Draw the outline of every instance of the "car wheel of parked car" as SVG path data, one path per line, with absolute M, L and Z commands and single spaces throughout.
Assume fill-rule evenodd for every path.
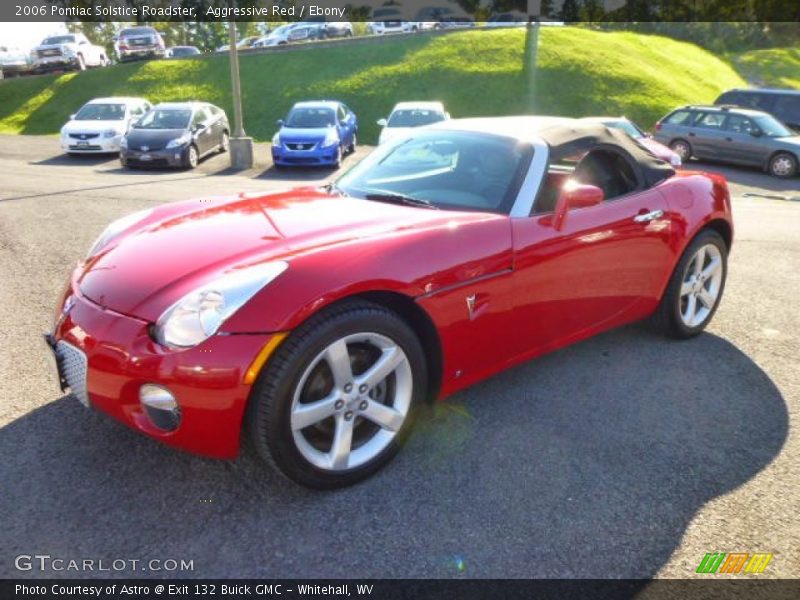
M 699 334 L 708 325 L 718 306 L 723 294 L 727 273 L 727 259 L 728 249 L 724 240 L 716 231 L 708 229 L 702 231 L 688 246 L 677 265 L 654 317 L 655 324 L 668 336 L 680 339 L 685 339 Z
M 789 153 L 782 152 L 777 154 L 770 159 L 769 166 L 769 172 L 774 176 L 784 178 L 793 176 L 797 171 L 797 159 Z
M 337 152 L 336 156 L 334 164 L 333 162 L 333 167 L 334 169 L 338 169 L 341 165 L 343 158 L 343 152 L 341 144 L 337 147 Z
M 348 153 L 350 154 L 354 154 L 356 150 L 357 144 L 357 137 L 355 133 L 354 132 L 351 143 L 348 147 Z
M 224 153 L 228 151 L 230 142 L 229 139 L 229 134 L 223 131 L 219 149 L 220 153 Z
M 691 146 L 688 142 L 684 140 L 679 139 L 672 141 L 669 145 L 670 149 L 674 152 L 681 158 L 682 162 L 686 162 L 690 159 L 692 154 L 692 150 Z
M 193 169 L 197 166 L 199 161 L 199 157 L 197 149 L 194 145 L 190 145 L 187 150 L 185 162 L 185 166 L 188 168 Z
M 79 54 L 77 56 L 77 70 L 82 71 L 86 70 L 86 64 L 83 55 Z
M 411 328 L 395 313 L 381 306 L 362 301 L 347 301 L 320 312 L 294 331 L 282 344 L 259 376 L 250 397 L 246 420 L 251 440 L 260 456 L 271 463 L 292 480 L 312 488 L 327 489 L 350 485 L 366 478 L 386 464 L 396 453 L 412 428 L 415 408 L 425 397 L 427 386 L 427 369 L 421 344 Z

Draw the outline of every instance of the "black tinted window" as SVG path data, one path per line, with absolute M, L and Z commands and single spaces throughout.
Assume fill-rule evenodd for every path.
M 778 96 L 775 101 L 773 111 L 774 115 L 780 119 L 785 121 L 789 121 L 793 123 L 800 123 L 800 96 Z

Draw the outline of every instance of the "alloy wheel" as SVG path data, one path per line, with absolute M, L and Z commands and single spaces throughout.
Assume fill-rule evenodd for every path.
M 787 177 L 793 174 L 795 167 L 793 160 L 788 155 L 779 155 L 772 160 L 771 165 L 771 170 L 772 174 L 781 177 Z
M 302 374 L 294 391 L 290 414 L 290 424 L 295 445 L 304 458 L 317 468 L 326 471 L 343 471 L 356 468 L 371 461 L 386 449 L 401 429 L 407 418 L 412 404 L 413 376 L 409 360 L 402 348 L 390 338 L 374 332 L 364 332 L 345 336 L 331 343 L 311 361 Z
M 691 151 L 689 145 L 685 142 L 681 141 L 677 141 L 670 145 L 670 147 L 681 159 L 684 162 L 688 161 L 690 157 Z
M 720 250 L 713 244 L 707 244 L 699 248 L 687 265 L 679 295 L 679 310 L 681 319 L 686 326 L 694 328 L 702 324 L 711 314 L 719 299 L 723 276 L 724 265 Z

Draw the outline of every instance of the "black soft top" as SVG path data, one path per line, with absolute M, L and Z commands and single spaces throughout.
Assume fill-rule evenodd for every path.
M 623 131 L 597 123 L 583 123 L 567 124 L 560 122 L 537 132 L 551 147 L 551 162 L 557 162 L 566 158 L 582 154 L 598 148 L 627 154 L 638 166 L 646 186 L 650 187 L 674 175 L 675 171 L 671 165 L 655 156 L 643 146 Z

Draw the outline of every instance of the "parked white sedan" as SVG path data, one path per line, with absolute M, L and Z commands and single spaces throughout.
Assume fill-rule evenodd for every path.
M 395 105 L 388 119 L 381 119 L 376 122 L 383 128 L 379 137 L 379 145 L 408 132 L 414 128 L 427 125 L 441 121 L 448 120 L 450 116 L 441 102 L 402 102 Z
M 109 97 L 94 99 L 87 103 L 62 127 L 60 137 L 62 150 L 69 154 L 86 154 L 117 153 L 120 149 L 120 140 L 128 131 L 132 124 L 151 108 L 151 103 L 145 99 L 132 97 Z

